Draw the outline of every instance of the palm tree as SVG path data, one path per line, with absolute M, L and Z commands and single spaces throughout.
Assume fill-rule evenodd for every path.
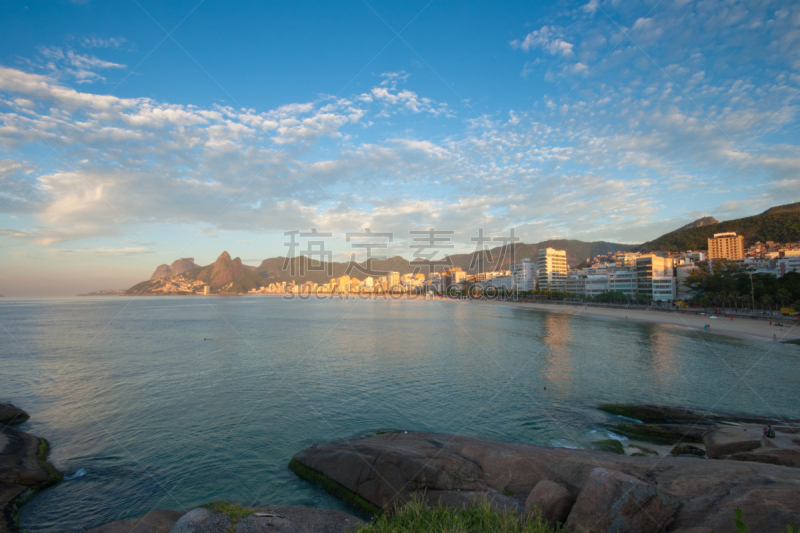
M 790 295 L 788 291 L 784 289 L 780 289 L 777 293 L 776 295 L 780 301 L 782 306 L 784 306 L 786 301 L 790 299 Z

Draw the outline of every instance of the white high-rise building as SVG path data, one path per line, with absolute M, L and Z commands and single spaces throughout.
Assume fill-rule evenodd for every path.
M 536 280 L 536 269 L 529 259 L 523 259 L 521 263 L 516 264 L 511 267 L 514 289 L 520 291 L 531 291 L 535 290 Z
M 538 271 L 537 275 L 539 288 L 545 290 L 565 292 L 566 288 L 567 268 L 567 263 L 566 252 L 563 250 L 556 250 L 552 248 L 548 248 L 539 250 L 537 263 Z

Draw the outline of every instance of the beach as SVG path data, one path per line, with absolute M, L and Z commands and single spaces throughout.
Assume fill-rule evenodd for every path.
M 772 322 L 786 324 L 782 327 L 771 325 L 768 320 L 737 317 L 732 319 L 721 314 L 714 319 L 707 315 L 697 315 L 693 313 L 684 313 L 679 310 L 666 311 L 618 308 L 590 307 L 575 305 L 551 304 L 489 300 L 472 300 L 482 305 L 497 305 L 559 313 L 618 321 L 626 321 L 669 325 L 693 331 L 699 334 L 722 335 L 744 339 L 772 342 L 776 340 L 780 342 L 791 341 L 800 339 L 800 329 L 798 321 L 783 317 L 774 317 Z M 710 325 L 709 330 L 704 330 L 705 323 Z

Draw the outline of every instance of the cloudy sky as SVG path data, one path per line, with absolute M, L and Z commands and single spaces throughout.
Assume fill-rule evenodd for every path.
M 453 232 L 451 252 L 475 249 L 470 237 L 507 235 L 511 227 L 527 243 L 556 237 L 633 243 L 650 239 L 706 214 L 721 220 L 754 214 L 774 205 L 800 201 L 800 140 L 797 115 L 800 104 L 800 3 L 788 1 L 678 0 L 559 2 L 546 6 L 531 1 L 466 3 L 461 1 L 225 2 L 216 0 L 88 2 L 5 2 L 0 5 L 0 295 L 57 295 L 128 286 L 149 276 L 155 266 L 188 256 L 205 265 L 225 250 L 251 264 L 287 253 L 285 231 L 312 229 L 333 235 L 325 240 L 335 259 L 364 258 L 366 252 L 345 241 L 346 232 L 392 232 L 392 252 L 412 257 L 409 231 L 431 228 Z

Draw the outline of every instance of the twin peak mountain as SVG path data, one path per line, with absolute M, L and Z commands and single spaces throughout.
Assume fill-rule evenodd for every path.
M 213 264 L 203 267 L 196 264 L 193 258 L 182 258 L 177 260 L 170 265 L 164 264 L 158 266 L 150 278 L 150 282 L 169 277 L 180 276 L 205 282 L 214 289 L 229 285 L 234 279 L 248 271 L 248 267 L 244 265 L 239 257 L 232 259 L 229 253 L 225 250 L 216 260 Z

